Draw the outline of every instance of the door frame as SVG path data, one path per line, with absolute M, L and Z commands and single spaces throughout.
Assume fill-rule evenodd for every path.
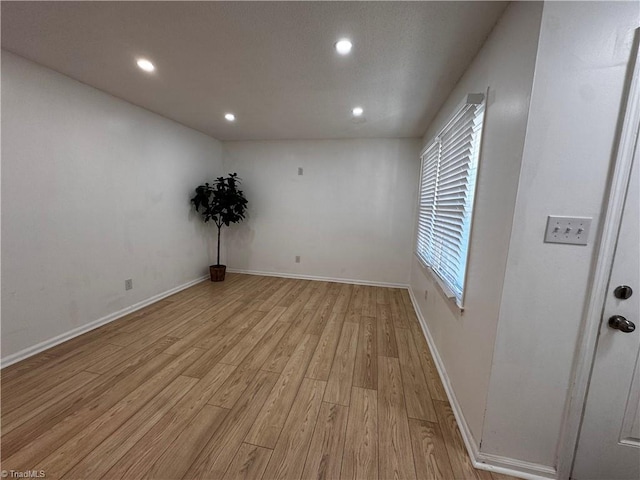
M 621 114 L 622 122 L 614 165 L 610 177 L 605 215 L 601 221 L 602 233 L 597 250 L 596 264 L 590 287 L 587 306 L 572 370 L 572 379 L 557 452 L 557 478 L 561 480 L 569 479 L 573 468 L 589 385 L 598 342 L 598 338 L 614 257 L 634 156 L 640 154 L 640 51 L 638 47 L 640 39 L 640 27 L 635 32 L 627 79 L 627 96 L 623 101 Z

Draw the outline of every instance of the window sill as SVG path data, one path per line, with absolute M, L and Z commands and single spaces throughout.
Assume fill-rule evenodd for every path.
M 414 254 L 417 259 L 423 273 L 433 284 L 449 309 L 455 316 L 462 316 L 464 313 L 464 308 L 458 305 L 455 297 L 449 292 L 447 287 L 444 286 L 442 281 L 439 277 L 430 267 L 425 264 L 418 254 L 414 252 Z

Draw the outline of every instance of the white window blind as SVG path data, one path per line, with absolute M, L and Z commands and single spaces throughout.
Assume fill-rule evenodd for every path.
M 463 307 L 465 277 L 479 154 L 484 114 L 484 94 L 472 94 L 467 96 L 466 102 L 422 153 L 422 159 L 416 253 L 423 263 L 437 275 L 443 288 L 448 295 L 455 298 L 458 305 Z

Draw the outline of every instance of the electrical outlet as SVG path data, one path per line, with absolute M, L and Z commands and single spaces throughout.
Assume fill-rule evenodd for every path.
M 129 279 L 125 280 L 125 290 L 131 290 L 133 287 L 132 279 Z
M 302 167 L 298 167 L 298 176 L 302 176 L 303 174 L 303 169 Z
M 302 257 L 298 256 L 295 256 L 295 263 L 300 263 L 300 258 Z
M 587 245 L 592 218 L 588 217 L 577 217 L 549 216 L 547 222 L 544 242 L 549 243 L 558 243 L 580 245 Z

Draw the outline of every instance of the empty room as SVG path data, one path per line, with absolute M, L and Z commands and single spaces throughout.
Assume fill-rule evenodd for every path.
M 1 311 L 0 474 L 1 478 L 92 479 L 421 480 L 637 480 L 640 476 L 640 147 L 640 4 L 636 1 L 517 1 L 317 2 L 1 1 Z

